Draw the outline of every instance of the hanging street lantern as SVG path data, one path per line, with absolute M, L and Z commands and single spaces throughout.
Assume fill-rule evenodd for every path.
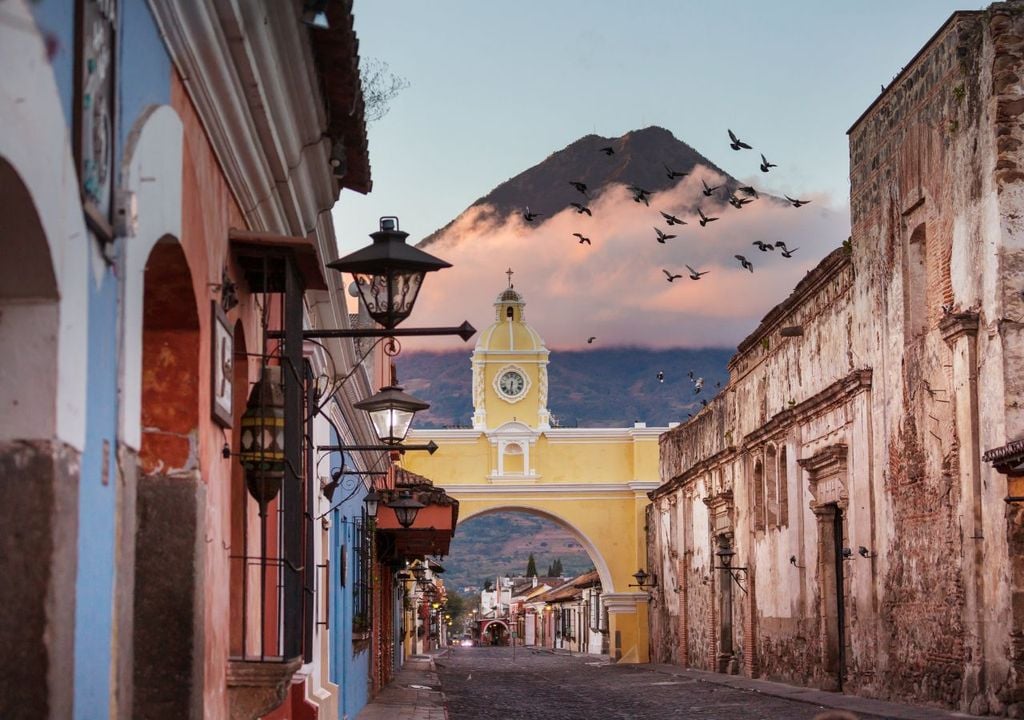
M 363 501 L 366 514 L 369 518 L 376 518 L 379 503 L 381 496 L 373 487 L 364 497 Z
M 268 503 L 275 498 L 280 490 L 285 468 L 284 435 L 284 395 L 280 366 L 263 367 L 260 378 L 253 387 L 240 422 L 240 463 L 244 471 L 248 491 L 260 506 L 260 514 L 264 513 Z
M 355 286 L 370 316 L 386 329 L 392 329 L 406 319 L 411 312 L 426 273 L 450 267 L 448 263 L 406 243 L 407 233 L 400 231 L 397 217 L 385 216 L 380 219 L 380 229 L 370 235 L 374 243 L 326 265 L 332 269 L 353 274 Z
M 399 524 L 403 529 L 408 529 L 414 522 L 419 510 L 426 505 L 414 499 L 409 491 L 406 490 L 401 492 L 398 499 L 387 503 L 387 507 L 393 509 Z
M 415 415 L 419 411 L 429 409 L 430 405 L 404 392 L 400 386 L 391 385 L 383 388 L 373 396 L 354 404 L 355 408 L 366 411 L 370 416 L 376 432 L 383 443 L 390 445 L 400 444 L 405 438 Z

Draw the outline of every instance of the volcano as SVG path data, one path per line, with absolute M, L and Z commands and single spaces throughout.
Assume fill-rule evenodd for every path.
M 510 216 L 521 212 L 528 207 L 546 219 L 569 207 L 571 203 L 593 201 L 612 185 L 639 186 L 654 193 L 674 187 L 682 178 L 670 178 L 668 170 L 690 174 L 703 172 L 723 185 L 714 195 L 722 201 L 741 184 L 689 145 L 678 139 L 668 129 L 652 126 L 643 129 L 631 131 L 617 138 L 608 138 L 593 134 L 585 136 L 549 156 L 545 160 L 502 183 L 468 207 L 460 216 L 422 240 L 418 245 L 425 247 L 443 239 L 458 242 L 458 238 L 447 237 L 448 232 L 457 220 L 471 211 L 479 211 L 478 221 L 500 223 Z M 571 181 L 586 183 L 586 198 L 571 185 Z M 601 149 L 611 147 L 615 153 L 607 156 Z

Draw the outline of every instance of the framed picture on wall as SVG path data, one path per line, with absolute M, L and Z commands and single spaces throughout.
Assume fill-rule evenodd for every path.
M 228 428 L 232 425 L 233 388 L 233 334 L 225 314 L 217 301 L 211 301 L 212 320 L 211 325 L 212 338 L 211 347 L 211 399 L 212 417 L 222 426 Z

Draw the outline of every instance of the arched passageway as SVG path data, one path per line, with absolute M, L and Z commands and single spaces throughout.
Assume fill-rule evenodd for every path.
M 0 228 L 0 345 L 7 350 L 0 378 L 0 579 L 0 635 L 6 647 L 0 665 L 0 715 L 24 713 L 30 707 L 41 717 L 70 716 L 71 706 L 70 678 L 73 674 L 74 611 L 79 464 L 77 454 L 59 441 L 57 427 L 59 327 L 59 289 L 48 241 L 32 196 L 18 172 L 6 159 L 0 156 L 0 195 L 3 199 Z
M 139 456 L 138 519 L 135 584 L 133 702 L 138 714 L 156 718 L 190 717 L 196 714 L 194 705 L 202 701 L 196 686 L 203 681 L 201 641 L 194 628 L 201 628 L 202 549 L 197 541 L 204 533 L 205 490 L 198 470 L 199 376 L 199 321 L 192 278 L 183 250 L 176 240 L 167 236 L 155 245 L 145 266 L 142 359 L 141 446 Z M 166 627 L 177 627 L 179 631 L 168 635 Z

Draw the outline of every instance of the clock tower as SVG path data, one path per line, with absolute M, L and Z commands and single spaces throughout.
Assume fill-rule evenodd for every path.
M 508 286 L 498 296 L 494 304 L 495 320 L 480 336 L 471 359 L 473 375 L 474 430 L 493 430 L 511 423 L 524 425 L 534 430 L 550 430 L 550 414 L 548 410 L 548 378 L 547 369 L 549 352 L 538 333 L 525 322 L 525 303 L 521 295 L 514 288 L 510 268 Z

